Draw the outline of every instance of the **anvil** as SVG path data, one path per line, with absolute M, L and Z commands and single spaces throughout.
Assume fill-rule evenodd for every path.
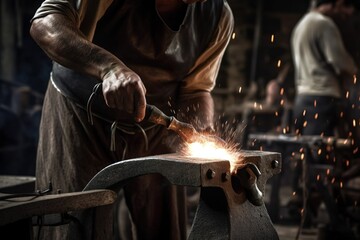
M 98 189 L 117 189 L 125 184 L 129 180 L 138 176 L 157 173 L 162 175 L 172 184 L 177 185 L 199 187 L 201 192 L 198 206 L 188 238 L 189 239 L 205 239 L 209 240 L 230 239 L 279 239 L 276 231 L 272 223 L 264 204 L 255 204 L 249 200 L 248 193 L 246 187 L 248 184 L 241 182 L 245 179 L 230 171 L 230 164 L 228 160 L 203 159 L 188 157 L 177 154 L 167 154 L 126 160 L 112 164 L 97 173 L 84 189 L 84 191 Z M 250 179 L 255 180 L 256 186 L 261 193 L 265 195 L 265 184 L 268 179 L 281 171 L 281 157 L 280 153 L 257 151 L 243 151 L 241 160 L 238 165 L 240 170 L 244 168 L 247 164 L 256 166 L 262 174 Z M 95 231 L 102 234 L 99 238 L 103 239 L 107 238 L 106 234 L 111 234 L 111 231 L 107 229 L 98 229 Z

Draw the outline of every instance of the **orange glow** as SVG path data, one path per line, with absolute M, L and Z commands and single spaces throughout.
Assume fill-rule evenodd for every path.
M 233 172 L 236 166 L 242 160 L 240 152 L 236 148 L 235 146 L 231 146 L 230 144 L 226 144 L 226 146 L 221 145 L 224 143 L 219 143 L 215 140 L 210 139 L 206 138 L 206 140 L 202 139 L 198 141 L 191 143 L 186 143 L 185 147 L 183 150 L 184 154 L 190 157 L 214 160 L 228 160 L 230 163 L 230 171 Z

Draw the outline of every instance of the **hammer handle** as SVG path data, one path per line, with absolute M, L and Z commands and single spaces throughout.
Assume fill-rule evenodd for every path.
M 156 106 L 148 104 L 146 106 L 146 110 L 145 117 L 144 119 L 148 121 L 153 123 L 162 125 L 167 127 L 168 128 L 172 120 L 172 117 L 170 117 L 165 114 L 159 109 Z

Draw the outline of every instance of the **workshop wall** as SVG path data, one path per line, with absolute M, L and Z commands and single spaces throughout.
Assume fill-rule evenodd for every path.
M 287 63 L 291 63 L 291 56 L 289 43 L 291 32 L 296 23 L 308 9 L 311 0 L 301 1 L 274 0 L 270 1 L 260 0 L 256 1 L 246 0 L 228 0 L 230 7 L 232 8 L 235 20 L 235 27 L 233 37 L 229 44 L 222 66 L 221 74 L 218 79 L 218 83 L 214 92 L 217 113 L 221 114 L 226 111 L 226 108 L 235 105 L 240 104 L 244 101 L 264 99 L 265 95 L 265 85 L 272 79 L 276 78 L 281 70 L 283 65 Z M 291 97 L 294 93 L 290 83 L 290 87 L 287 90 Z M 288 75 L 288 81 L 293 81 L 291 71 Z

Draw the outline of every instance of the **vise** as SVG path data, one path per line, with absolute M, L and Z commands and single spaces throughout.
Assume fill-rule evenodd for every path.
M 162 174 L 172 185 L 199 187 L 201 192 L 199 202 L 188 239 L 215 239 L 279 239 L 276 231 L 269 216 L 263 200 L 266 181 L 271 177 L 281 171 L 281 153 L 258 151 L 243 151 L 241 160 L 235 167 L 234 173 L 230 172 L 230 162 L 225 160 L 214 160 L 194 158 L 173 154 L 160 155 L 126 160 L 112 164 L 97 173 L 84 189 L 84 191 L 99 189 L 117 189 L 133 178 L 148 174 Z M 110 239 L 111 231 L 106 223 L 101 226 L 97 225 L 97 232 L 102 234 L 99 239 Z

